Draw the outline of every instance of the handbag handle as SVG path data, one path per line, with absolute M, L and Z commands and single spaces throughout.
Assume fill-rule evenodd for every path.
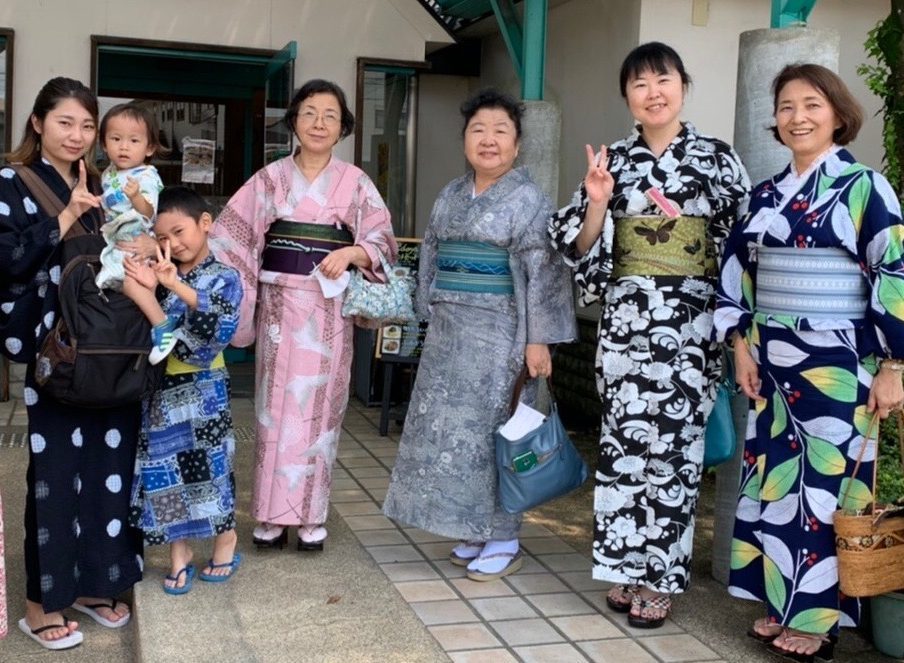
M 516 380 L 514 385 L 509 407 L 509 416 L 511 417 L 515 412 L 520 401 L 520 396 L 529 374 L 528 367 L 524 365 Z M 552 383 L 551 376 L 547 376 L 546 381 L 550 396 L 550 402 L 555 405 L 555 399 L 552 390 Z
M 880 425 L 881 420 L 877 410 L 870 421 L 864 441 L 859 453 L 851 478 L 855 478 L 862 462 L 865 450 L 869 443 L 870 439 L 875 439 L 877 448 L 876 459 L 873 465 L 873 473 L 871 490 L 873 499 L 870 504 L 870 515 L 875 515 L 878 468 L 879 460 L 878 456 Z M 904 426 L 902 426 L 902 415 L 900 411 L 897 417 L 897 423 L 902 469 L 904 469 Z M 849 481 L 840 504 L 843 510 L 853 481 Z

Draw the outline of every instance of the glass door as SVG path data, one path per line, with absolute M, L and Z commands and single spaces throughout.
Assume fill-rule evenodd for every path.
M 292 98 L 294 81 L 294 62 L 297 55 L 297 43 L 292 41 L 272 57 L 266 68 L 264 163 L 269 163 L 290 154 L 292 149 L 292 134 L 282 120 Z
M 372 179 L 391 212 L 393 229 L 397 236 L 405 237 L 414 235 L 415 170 L 414 166 L 416 154 L 417 70 L 413 68 L 373 64 L 359 63 L 359 78 L 356 153 L 358 164 Z

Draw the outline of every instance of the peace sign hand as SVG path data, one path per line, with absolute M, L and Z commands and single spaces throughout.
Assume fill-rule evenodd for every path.
M 601 144 L 599 156 L 596 156 L 591 145 L 585 145 L 588 167 L 584 180 L 584 185 L 589 199 L 592 204 L 600 206 L 606 206 L 611 198 L 614 187 L 614 179 L 607 166 L 607 147 Z
M 173 289 L 179 281 L 177 267 L 171 260 L 171 249 L 168 241 L 164 240 L 165 244 L 165 248 L 162 252 L 158 244 L 156 251 L 157 257 L 157 261 L 154 267 L 154 271 L 157 277 L 158 282 L 169 290 Z
M 69 202 L 66 209 L 77 219 L 92 208 L 97 208 L 101 205 L 100 197 L 95 195 L 90 192 L 87 186 L 87 173 L 84 159 L 79 159 L 79 177 L 76 185 L 72 191 Z

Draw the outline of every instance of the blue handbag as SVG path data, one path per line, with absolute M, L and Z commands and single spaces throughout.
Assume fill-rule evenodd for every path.
M 714 467 L 728 460 L 734 456 L 736 445 L 736 433 L 733 420 L 732 403 L 736 390 L 734 378 L 734 372 L 731 360 L 726 355 L 725 360 L 727 368 L 718 386 L 714 406 L 706 423 L 704 447 L 704 457 L 703 464 L 704 468 Z
M 581 486 L 588 477 L 588 468 L 561 423 L 550 385 L 550 411 L 541 425 L 516 440 L 509 440 L 496 431 L 494 435 L 498 481 L 498 497 L 503 510 L 512 514 L 521 513 L 569 492 Z M 516 382 L 510 412 L 514 414 L 527 373 L 524 369 Z

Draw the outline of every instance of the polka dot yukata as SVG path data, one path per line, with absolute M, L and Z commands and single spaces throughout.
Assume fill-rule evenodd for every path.
M 68 407 L 42 394 L 34 382 L 34 350 L 52 326 L 58 307 L 57 287 L 60 271 L 58 259 L 59 227 L 57 220 L 44 215 L 12 168 L 0 168 L 0 330 L 6 353 L 11 359 L 28 363 L 24 393 L 28 417 L 30 460 L 26 475 L 25 542 L 26 598 L 42 604 L 46 612 L 67 608 L 80 596 L 112 597 L 120 594 L 142 578 L 141 540 L 138 532 L 128 526 L 129 491 L 140 419 L 139 405 L 92 409 Z M 48 163 L 41 161 L 31 166 L 62 201 L 69 201 L 69 187 Z M 88 215 L 80 221 L 91 224 Z

